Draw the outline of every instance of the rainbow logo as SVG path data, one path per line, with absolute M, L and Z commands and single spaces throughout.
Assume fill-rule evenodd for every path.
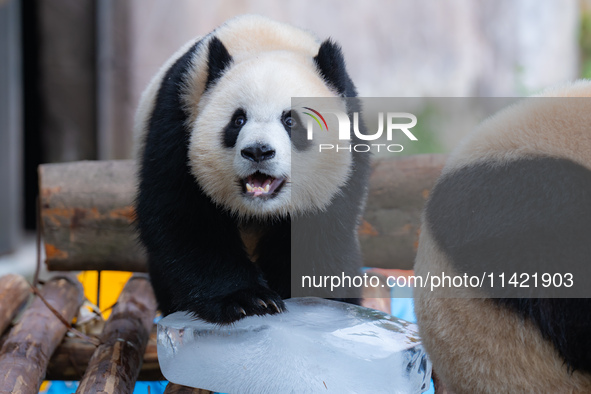
M 328 127 L 326 122 L 323 116 L 317 111 L 313 109 L 308 107 L 304 107 L 304 109 L 306 109 L 314 113 L 314 114 L 318 115 L 324 124 L 328 132 Z M 321 124 L 319 119 L 315 116 L 313 114 L 306 112 L 302 112 L 305 114 L 313 118 L 319 125 L 321 129 L 322 131 L 323 129 L 322 124 Z

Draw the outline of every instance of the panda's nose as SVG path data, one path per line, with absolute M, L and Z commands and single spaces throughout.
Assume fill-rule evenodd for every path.
M 259 163 L 265 160 L 269 160 L 275 156 L 275 150 L 274 150 L 266 145 L 260 144 L 255 144 L 245 148 L 241 150 L 241 156 L 248 160 L 253 161 Z

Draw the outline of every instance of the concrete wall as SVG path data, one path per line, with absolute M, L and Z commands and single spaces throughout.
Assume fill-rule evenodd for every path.
M 0 186 L 0 255 L 13 250 L 20 240 L 22 228 L 22 205 L 21 201 L 22 185 L 22 141 L 21 102 L 20 45 L 19 0 L 1 0 L 0 5 Z

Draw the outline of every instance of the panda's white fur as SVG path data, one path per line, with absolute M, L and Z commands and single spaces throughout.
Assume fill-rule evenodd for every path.
M 345 149 L 339 152 L 332 150 L 322 152 L 293 150 L 288 136 L 278 123 L 267 127 L 277 114 L 292 107 L 291 97 L 338 97 L 339 93 L 327 85 L 313 63 L 313 58 L 318 52 L 320 43 L 315 36 L 305 31 L 255 15 L 243 15 L 235 18 L 215 30 L 215 36 L 222 41 L 233 59 L 233 65 L 212 89 L 204 93 L 207 76 L 207 51 L 202 51 L 192 58 L 192 77 L 186 81 L 184 97 L 191 127 L 201 132 L 193 133 L 190 141 L 189 158 L 193 174 L 209 196 L 217 203 L 244 217 L 256 216 L 264 218 L 314 212 L 325 208 L 350 176 L 351 156 Z M 245 199 L 239 185 L 235 182 L 236 176 L 244 177 L 252 173 L 251 163 L 240 156 L 241 149 L 253 142 L 263 142 L 272 145 L 278 153 L 267 170 L 269 174 L 286 178 L 286 183 L 277 197 L 263 202 L 259 199 Z M 163 76 L 174 62 L 201 38 L 197 38 L 187 43 L 168 60 L 151 81 L 141 98 L 135 121 L 135 157 L 141 157 L 149 117 Z M 238 104 L 250 114 L 248 124 L 241 132 L 232 158 L 220 149 L 219 132 Z M 337 133 L 317 133 L 314 144 L 338 144 Z M 337 129 L 335 117 L 326 117 L 329 128 Z M 298 178 L 298 184 L 293 188 L 291 181 L 292 171 Z M 202 45 L 206 46 L 212 34 L 203 38 Z M 345 112 L 343 103 L 340 111 Z
M 356 229 L 365 201 L 369 168 L 369 155 L 345 150 L 318 153 L 318 143 L 339 143 L 337 132 L 321 132 L 314 135 L 314 147 L 305 138 L 303 107 L 310 104 L 292 102 L 292 97 L 334 98 L 327 109 L 350 113 L 358 111 L 356 102 L 352 104 L 342 98 L 356 96 L 356 90 L 348 75 L 340 47 L 331 40 L 320 41 L 309 32 L 259 16 L 247 15 L 233 18 L 207 35 L 188 42 L 168 60 L 151 81 L 141 98 L 134 125 L 135 156 L 139 163 L 137 209 L 139 237 L 147 249 L 151 278 L 160 307 L 165 314 L 180 310 L 187 310 L 206 320 L 217 323 L 230 323 L 247 315 L 277 313 L 283 310 L 282 299 L 290 295 L 290 249 L 301 250 L 301 260 L 317 273 L 329 269 L 355 274 L 361 261 Z M 327 115 L 328 129 L 338 130 L 337 119 Z M 289 116 L 301 129 L 287 125 Z
M 140 160 L 144 151 L 146 135 L 148 131 L 148 124 L 162 80 L 164 76 L 175 62 L 194 45 L 202 39 L 202 37 L 196 37 L 186 43 L 180 48 L 169 58 L 165 62 L 151 79 L 142 93 L 134 116 L 133 135 L 133 150 L 132 155 L 135 160 Z
M 262 52 L 277 50 L 288 50 L 313 57 L 317 54 L 320 43 L 314 35 L 289 25 L 273 21 L 258 15 L 242 15 L 234 18 L 216 29 L 215 36 L 220 38 L 236 61 L 243 57 L 255 56 Z M 197 37 L 189 41 L 176 51 L 162 66 L 152 79 L 142 94 L 136 112 L 134 126 L 134 157 L 139 158 L 143 149 L 144 140 L 147 129 L 147 122 L 152 111 L 158 90 L 163 77 L 173 64 L 196 43 L 204 39 L 204 45 L 214 36 L 211 34 L 205 37 Z M 187 102 L 199 103 L 204 90 L 207 77 L 207 53 L 192 58 L 193 77 L 187 81 L 185 92 Z M 197 108 L 188 108 L 191 115 L 188 122 L 194 122 L 197 115 Z M 275 31 L 274 35 L 268 35 L 269 31 Z
M 192 135 L 190 145 L 190 162 L 193 173 L 208 195 L 216 202 L 243 216 L 262 216 L 294 214 L 316 211 L 325 207 L 347 180 L 351 166 L 351 155 L 347 152 L 327 152 L 320 154 L 315 150 L 293 151 L 289 137 L 279 122 L 275 122 L 276 115 L 291 108 L 291 97 L 335 97 L 306 59 L 285 51 L 262 53 L 250 58 L 243 57 L 242 62 L 235 64 L 212 90 L 202 97 L 198 107 L 198 115 L 194 124 L 194 129 L 203 131 Z M 253 172 L 252 163 L 241 156 L 241 149 L 257 141 L 273 146 L 276 151 L 276 158 L 268 162 L 266 173 L 288 179 L 279 196 L 271 200 L 245 199 L 235 181 L 237 174 L 241 179 Z M 220 144 L 218 131 L 224 128 L 226 119 L 231 115 L 237 105 L 244 108 L 249 115 L 248 122 L 241 131 L 236 144 L 233 157 L 217 148 Z M 317 133 L 316 143 L 336 143 L 337 133 Z M 298 175 L 298 185 L 292 188 L 291 177 L 292 171 Z M 327 122 L 333 122 L 332 117 L 328 117 Z
M 551 343 L 543 338 L 535 325 L 512 311 L 485 298 L 470 298 L 478 295 L 467 289 L 456 290 L 436 289 L 432 292 L 428 289 L 416 288 L 414 292 L 415 311 L 422 341 L 433 364 L 433 370 L 450 394 L 473 393 L 591 393 L 591 375 L 577 371 L 571 372 Z M 427 226 L 422 226 L 415 266 L 416 276 L 454 275 L 454 269 L 434 241 Z
M 450 393 L 499 393 L 520 392 L 543 393 L 591 393 L 591 375 L 588 362 L 582 364 L 583 368 L 572 371 L 552 342 L 541 335 L 539 327 L 521 311 L 512 310 L 502 303 L 486 298 L 470 289 L 453 290 L 441 288 L 432 289 L 417 287 L 415 291 L 415 309 L 422 339 L 433 364 L 434 371 Z M 581 81 L 552 89 L 541 94 L 542 99 L 532 98 L 513 105 L 487 120 L 464 140 L 450 156 L 443 171 L 441 180 L 471 166 L 484 163 L 490 168 L 526 158 L 559 158 L 569 160 L 591 171 L 591 99 L 546 99 L 546 97 L 591 97 L 591 81 Z M 458 273 L 449 254 L 442 249 L 432 231 L 433 225 L 424 215 L 415 267 L 417 276 L 454 275 Z M 580 310 L 565 309 L 564 314 L 583 314 L 590 314 L 588 301 L 582 301 Z M 591 335 L 591 326 L 587 318 L 587 328 L 577 327 Z M 462 230 L 451 227 L 446 230 L 452 232 Z M 470 212 L 453 212 L 458 215 L 466 215 Z M 588 347 L 589 342 L 574 345 Z M 564 255 L 567 259 L 570 251 L 564 250 Z
M 587 126 L 591 120 L 591 113 L 585 112 L 588 104 L 587 100 L 550 100 L 542 98 L 561 97 L 566 98 L 591 97 L 590 81 L 581 80 L 566 85 L 550 88 L 538 95 L 510 106 L 482 123 L 475 131 L 464 138 L 448 159 L 442 174 L 446 174 L 464 165 L 478 161 L 504 162 L 517 158 L 537 156 L 546 156 L 567 158 L 587 167 L 591 167 L 591 135 Z

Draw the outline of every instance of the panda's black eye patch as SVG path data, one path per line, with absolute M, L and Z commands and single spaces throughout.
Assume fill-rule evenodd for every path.
M 237 127 L 241 127 L 246 123 L 246 119 L 245 116 L 239 116 L 234 119 L 234 125 Z
M 307 132 L 299 118 L 297 112 L 289 110 L 282 113 L 281 120 L 282 123 L 291 140 L 294 147 L 299 150 L 304 150 L 311 146 L 311 141 L 307 140 Z
M 282 116 L 282 121 L 284 125 L 284 127 L 288 128 L 292 128 L 296 125 L 296 121 L 295 118 L 292 117 L 291 112 L 292 111 L 286 111 L 288 112 L 284 112 Z
M 232 123 L 237 127 L 241 127 L 246 123 L 247 119 L 246 112 L 242 109 L 240 108 L 236 110 L 232 116 Z
M 246 112 L 240 108 L 235 111 L 227 125 L 224 130 L 223 137 L 223 143 L 225 147 L 230 148 L 234 147 L 241 129 L 247 122 L 247 117 Z

